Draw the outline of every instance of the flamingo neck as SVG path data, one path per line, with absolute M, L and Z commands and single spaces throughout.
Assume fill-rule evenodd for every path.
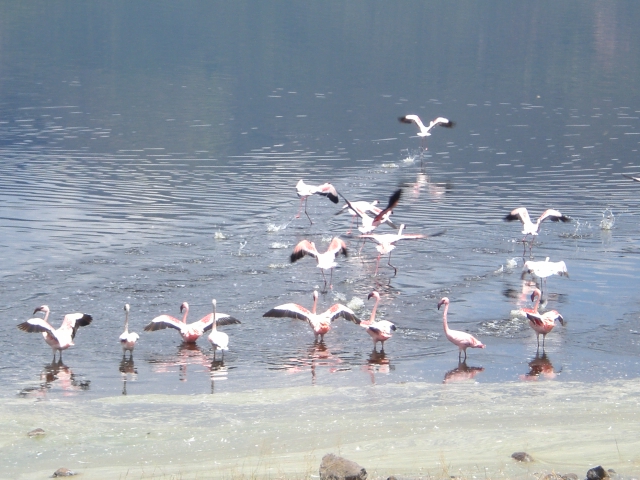
M 124 333 L 127 334 L 128 332 L 128 327 L 129 323 L 128 318 L 128 312 L 126 312 L 125 315 L 125 320 Z
M 370 318 L 368 323 L 371 324 L 375 322 L 375 318 L 378 305 L 379 301 L 380 301 L 380 297 L 379 296 L 376 298 L 376 302 L 372 310 Z
M 317 307 L 318 296 L 314 296 L 314 301 L 312 309 L 312 312 L 315 316 Z
M 185 310 L 183 316 L 182 321 L 185 325 L 187 322 L 187 316 L 189 312 L 189 308 L 188 307 L 183 310 Z
M 538 311 L 540 300 L 541 295 L 539 294 L 536 295 L 536 300 L 533 309 L 534 313 L 538 314 Z
M 217 330 L 216 311 L 216 306 L 217 305 L 213 304 L 213 312 L 212 327 L 212 331 L 216 331 Z
M 449 304 L 447 303 L 445 306 L 443 313 L 443 325 L 445 333 L 446 334 L 450 333 L 449 332 L 449 330 L 447 320 L 447 316 Z

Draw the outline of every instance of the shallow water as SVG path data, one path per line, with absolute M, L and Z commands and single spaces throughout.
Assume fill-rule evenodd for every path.
M 627 430 L 635 418 L 640 349 L 636 272 L 640 266 L 639 185 L 622 174 L 638 174 L 639 102 L 635 92 L 638 6 L 617 4 L 528 10 L 528 6 L 496 8 L 501 21 L 485 18 L 476 7 L 461 12 L 454 5 L 392 8 L 342 5 L 330 14 L 311 7 L 255 12 L 252 2 L 180 10 L 180 2 L 155 8 L 143 3 L 134 16 L 123 4 L 107 15 L 99 8 L 7 8 L 1 17 L 0 84 L 0 296 L 0 386 L 1 462 L 9 478 L 47 475 L 63 464 L 98 478 L 208 475 L 312 475 L 325 451 L 339 451 L 382 476 L 392 474 L 515 477 L 540 470 L 583 471 L 599 462 L 630 476 L 638 473 L 637 441 Z M 357 325 L 338 320 L 321 345 L 301 321 L 261 317 L 274 306 L 291 302 L 311 307 L 313 291 L 324 284 L 312 258 L 289 264 L 292 247 L 306 237 L 324 248 L 334 235 L 346 240 L 351 255 L 337 260 L 332 289 L 319 297 L 321 311 L 336 302 L 364 305 L 356 314 L 367 319 L 373 304 L 366 296 L 376 288 L 382 297 L 377 317 L 393 321 L 399 328 L 381 354 Z M 351 218 L 324 197 L 309 198 L 307 217 L 294 218 L 299 206 L 294 184 L 301 178 L 312 185 L 329 181 L 350 200 L 386 200 L 397 187 L 404 193 L 392 219 L 412 233 L 446 233 L 429 239 L 400 242 L 391 257 L 397 276 L 383 258 L 375 276 L 376 249 L 347 233 Z M 547 279 L 544 308 L 558 310 L 567 322 L 548 335 L 543 353 L 526 321 L 510 318 L 510 311 L 527 304 L 530 285 L 520 277 L 524 259 L 520 224 L 502 221 L 510 209 L 526 205 L 534 218 L 550 206 L 573 218 L 571 224 L 544 223 L 532 251 L 533 259 L 565 260 L 571 277 Z M 215 363 L 206 338 L 187 348 L 174 331 L 142 332 L 151 318 L 164 313 L 179 317 L 179 304 L 189 301 L 191 321 L 210 313 L 212 300 L 243 323 L 222 328 L 230 337 L 230 350 Z M 15 329 L 41 304 L 49 304 L 54 326 L 69 312 L 90 312 L 95 321 L 77 331 L 75 346 L 63 352 L 63 363 L 55 362 L 42 337 Z M 444 338 L 438 300 L 450 297 L 449 326 L 475 334 L 488 348 L 470 351 L 466 364 L 458 364 L 456 348 Z M 414 127 L 395 120 L 408 112 L 453 118 L 456 128 L 434 130 L 423 153 Z M 131 329 L 142 334 L 132 361 L 123 361 L 117 339 L 123 328 L 125 303 L 131 304 Z M 435 35 L 459 31 L 460 39 L 434 50 L 413 47 L 412 29 Z M 510 453 L 525 449 L 540 461 L 526 468 L 512 463 Z M 269 26 L 284 20 L 291 37 L 269 37 Z M 102 43 L 88 42 L 83 27 L 92 18 Z M 122 52 L 113 40 L 129 36 L 145 40 Z M 173 33 L 168 44 L 155 27 L 160 20 Z M 123 18 L 152 18 L 131 31 Z M 49 432 L 39 440 L 24 435 L 36 426 Z M 59 31 L 50 18 L 66 17 L 70 28 Z M 216 29 L 199 18 L 215 19 Z

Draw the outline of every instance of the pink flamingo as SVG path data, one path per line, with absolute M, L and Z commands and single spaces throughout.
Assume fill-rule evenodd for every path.
M 326 252 L 322 253 L 318 252 L 314 243 L 304 239 L 295 246 L 290 258 L 291 264 L 307 255 L 314 257 L 317 261 L 317 267 L 321 269 L 325 285 L 325 290 L 327 284 L 324 272 L 325 269 L 330 269 L 331 273 L 330 282 L 330 288 L 332 288 L 332 275 L 333 269 L 337 264 L 335 260 L 336 255 L 342 254 L 346 257 L 348 253 L 345 242 L 335 236 L 330 243 Z
M 526 237 L 531 234 L 530 252 L 534 241 L 534 237 L 538 235 L 540 225 L 544 220 L 548 219 L 554 222 L 562 221 L 563 222 L 570 222 L 571 218 L 562 214 L 558 211 L 553 209 L 548 209 L 543 212 L 534 225 L 530 218 L 527 210 L 524 206 L 513 210 L 503 219 L 507 221 L 521 220 L 523 227 L 522 233 L 524 236 L 522 242 L 526 250 Z
M 123 351 L 123 359 L 128 351 L 130 352 L 130 358 L 132 358 L 133 351 L 136 343 L 139 338 L 138 334 L 133 332 L 129 332 L 128 328 L 129 324 L 129 314 L 130 308 L 129 304 L 125 304 L 124 308 L 125 312 L 125 321 L 124 332 L 120 335 L 119 340 L 121 344 Z
M 383 210 L 375 205 L 379 203 L 377 199 L 372 202 L 358 201 L 347 203 L 334 215 L 338 215 L 342 213 L 346 210 L 350 212 L 352 216 L 350 225 L 349 230 L 345 233 L 350 234 L 352 230 L 352 225 L 355 218 L 356 221 L 356 225 L 359 229 L 359 220 L 363 215 L 367 215 L 367 213 L 371 213 L 374 215 L 376 215 Z
M 464 352 L 464 358 L 461 362 L 465 362 L 467 357 L 466 350 L 468 348 L 485 348 L 485 345 L 480 342 L 480 341 L 470 334 L 465 332 L 449 329 L 447 321 L 447 314 L 450 301 L 447 297 L 443 297 L 438 304 L 438 310 L 443 305 L 445 305 L 443 316 L 443 324 L 446 337 L 452 343 L 458 346 L 459 350 L 459 362 L 462 352 Z
M 425 126 L 421 120 L 418 115 L 411 114 L 399 118 L 400 122 L 409 124 L 414 123 L 417 125 L 420 131 L 418 132 L 417 136 L 422 138 L 422 142 L 424 142 L 424 138 L 431 135 L 430 130 L 436 126 L 441 126 L 447 128 L 451 128 L 455 126 L 455 122 L 449 120 L 443 117 L 438 117 L 430 122 L 429 126 Z
M 543 337 L 543 351 L 545 340 L 546 335 L 552 331 L 555 325 L 555 321 L 559 321 L 564 326 L 564 319 L 556 310 L 549 310 L 542 314 L 535 312 L 527 312 L 526 315 L 529 320 L 529 325 L 537 333 L 537 343 L 539 349 L 539 337 L 541 333 Z M 541 294 L 540 290 L 536 288 L 532 295 L 532 301 L 535 295 L 540 298 Z
M 295 218 L 299 218 L 303 203 L 304 203 L 304 211 L 311 223 L 313 223 L 306 210 L 307 202 L 308 197 L 314 194 L 316 194 L 328 197 L 332 202 L 337 204 L 339 200 L 338 194 L 335 188 L 329 183 L 325 183 L 319 186 L 306 185 L 302 179 L 296 184 L 297 194 L 301 198 L 300 208 Z
M 59 351 L 59 362 L 61 362 L 62 351 L 74 345 L 73 340 L 79 327 L 89 325 L 93 320 L 91 315 L 80 313 L 66 314 L 59 329 L 54 329 L 48 322 L 48 318 L 50 311 L 48 305 L 42 305 L 34 310 L 34 314 L 38 312 L 44 312 L 44 318 L 35 317 L 16 326 L 21 330 L 30 333 L 41 332 L 46 342 L 53 350 L 53 362 L 55 362 L 56 352 Z
M 360 326 L 366 329 L 367 333 L 371 336 L 374 345 L 373 349 L 376 350 L 377 341 L 381 343 L 381 352 L 384 352 L 384 342 L 388 340 L 392 337 L 392 332 L 396 331 L 397 327 L 392 322 L 385 320 L 375 321 L 375 317 L 380 297 L 379 293 L 377 291 L 373 291 L 368 295 L 368 299 L 374 297 L 376 301 L 369 320 L 360 322 Z
M 367 215 L 366 211 L 360 208 L 354 203 L 350 202 L 346 197 L 340 193 L 339 194 L 345 201 L 350 211 L 355 212 L 356 215 L 359 216 L 362 222 L 362 226 L 357 229 L 365 234 L 371 232 L 381 224 L 386 223 L 395 229 L 397 227 L 391 222 L 390 217 L 393 212 L 393 208 L 398 204 L 402 194 L 402 189 L 397 189 L 390 197 L 386 209 L 380 209 L 376 207 L 375 212 L 375 217 L 371 217 Z
M 512 315 L 517 317 L 526 318 L 526 315 L 530 313 L 534 314 L 538 313 L 539 304 L 541 300 L 541 291 L 537 287 L 532 290 L 531 296 L 531 300 L 534 304 L 533 308 L 526 308 L 524 307 L 517 310 L 512 311 Z
M 212 329 L 214 318 L 213 314 L 208 314 L 201 319 L 190 324 L 186 323 L 189 310 L 189 306 L 187 302 L 183 302 L 180 307 L 180 311 L 183 315 L 182 321 L 168 315 L 161 315 L 153 319 L 144 329 L 146 331 L 154 331 L 169 328 L 174 328 L 179 332 L 184 342 L 189 343 L 194 343 L 206 332 Z M 215 318 L 218 325 L 223 325 L 241 322 L 228 314 L 220 313 L 216 313 Z
M 337 303 L 333 305 L 321 314 L 316 314 L 316 309 L 318 297 L 318 292 L 314 290 L 313 295 L 314 302 L 311 312 L 301 305 L 290 303 L 277 306 L 265 313 L 262 317 L 273 317 L 280 318 L 284 317 L 297 319 L 307 321 L 314 333 L 316 342 L 320 336 L 320 342 L 323 342 L 324 336 L 331 328 L 331 323 L 335 320 L 340 317 L 358 324 L 360 321 L 352 310 L 345 306 Z

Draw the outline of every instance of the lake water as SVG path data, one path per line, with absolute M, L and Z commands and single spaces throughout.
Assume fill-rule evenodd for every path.
M 636 82 L 640 72 L 640 4 L 604 2 L 518 5 L 502 2 L 452 4 L 337 2 L 330 5 L 245 2 L 232 3 L 140 2 L 136 5 L 63 3 L 3 4 L 0 17 L 0 310 L 0 464 L 5 478 L 42 478 L 63 465 L 93 478 L 315 477 L 321 456 L 332 450 L 363 464 L 372 476 L 407 475 L 513 478 L 551 471 L 583 473 L 599 463 L 630 478 L 640 473 L 637 439 L 640 337 L 637 271 L 640 267 L 640 185 L 622 175 L 640 175 L 640 97 Z M 345 239 L 351 255 L 337 260 L 332 290 L 320 294 L 319 310 L 338 302 L 359 306 L 356 314 L 367 319 L 374 302 L 366 297 L 375 288 L 382 296 L 377 315 L 399 326 L 383 353 L 372 353 L 372 341 L 359 326 L 338 319 L 320 345 L 301 321 L 261 317 L 274 306 L 291 302 L 311 307 L 313 290 L 325 285 L 313 259 L 288 262 L 294 244 L 307 238 L 325 249 L 333 235 Z M 410 233 L 446 233 L 432 238 L 399 242 L 392 256 L 396 277 L 384 257 L 375 276 L 375 246 L 346 233 L 352 219 L 324 197 L 309 197 L 307 217 L 294 218 L 300 204 L 294 186 L 300 178 L 311 184 L 330 182 L 350 200 L 385 200 L 399 187 L 404 194 L 392 217 Z M 548 278 L 545 308 L 559 311 L 567 323 L 548 334 L 543 354 L 528 323 L 509 314 L 526 303 L 521 224 L 503 222 L 505 214 L 522 205 L 535 217 L 553 207 L 574 219 L 570 224 L 544 222 L 531 254 L 534 260 L 566 261 L 570 277 Z M 187 348 L 174 331 L 142 332 L 152 317 L 165 313 L 180 317 L 180 303 L 189 301 L 191 322 L 210 312 L 212 300 L 243 323 L 221 328 L 230 336 L 230 350 L 215 364 L 206 338 Z M 67 312 L 87 312 L 94 317 L 57 364 L 40 336 L 16 329 L 41 304 L 49 304 L 54 327 Z M 458 364 L 457 349 L 445 339 L 437 303 L 444 295 L 450 297 L 449 327 L 470 332 L 488 347 L 469 351 L 466 364 Z M 457 121 L 454 129 L 435 128 L 421 152 L 416 126 L 399 123 L 397 117 L 412 113 L 427 121 L 440 115 Z M 123 327 L 125 302 L 131 304 L 130 327 L 141 335 L 132 361 L 123 361 L 118 339 Z M 515 451 L 527 450 L 537 461 L 523 466 L 509 457 Z M 25 434 L 40 426 L 48 435 L 35 439 Z

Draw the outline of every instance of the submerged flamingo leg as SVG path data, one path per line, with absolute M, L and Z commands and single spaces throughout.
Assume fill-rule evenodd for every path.
M 391 253 L 390 251 L 388 261 L 388 265 L 392 267 L 394 270 L 394 278 L 397 274 L 397 268 L 390 263 Z

